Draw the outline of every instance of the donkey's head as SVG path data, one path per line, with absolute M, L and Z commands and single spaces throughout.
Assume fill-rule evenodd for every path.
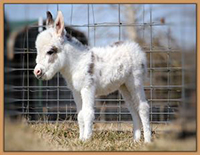
M 37 36 L 36 43 L 37 54 L 36 61 L 37 64 L 34 70 L 35 75 L 38 79 L 47 80 L 51 79 L 55 74 L 61 70 L 64 64 L 64 52 L 62 52 L 63 45 L 65 38 L 65 36 L 64 19 L 62 14 L 61 11 L 58 11 L 57 17 L 55 21 L 55 23 L 50 12 L 47 12 L 46 29 Z

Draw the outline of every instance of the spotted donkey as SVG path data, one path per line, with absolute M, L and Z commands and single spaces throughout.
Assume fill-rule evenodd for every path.
M 34 70 L 34 73 L 37 78 L 43 80 L 50 80 L 59 71 L 67 82 L 69 88 L 73 93 L 74 99 L 77 107 L 78 117 L 78 121 L 80 132 L 79 138 L 82 140 L 86 140 L 90 138 L 92 134 L 92 126 L 94 118 L 94 102 L 95 96 L 106 95 L 114 91 L 119 90 L 123 97 L 133 119 L 134 131 L 134 141 L 139 141 L 141 136 L 141 124 L 142 122 L 144 133 L 144 139 L 147 143 L 151 141 L 151 133 L 149 121 L 149 106 L 146 100 L 143 85 L 143 80 L 145 79 L 146 67 L 146 56 L 137 43 L 133 42 L 118 42 L 110 46 L 102 47 L 96 47 L 90 48 L 83 45 L 76 39 L 67 34 L 64 28 L 64 18 L 60 10 L 54 23 L 52 16 L 48 15 L 46 29 L 37 36 L 36 42 L 37 54 L 36 62 L 37 64 Z

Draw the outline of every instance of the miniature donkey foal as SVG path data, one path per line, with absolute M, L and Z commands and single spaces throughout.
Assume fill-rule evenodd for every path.
M 134 128 L 134 140 L 139 142 L 141 135 L 140 123 L 142 123 L 144 132 L 144 138 L 145 142 L 151 142 L 151 134 L 149 120 L 149 106 L 146 100 L 143 85 L 143 81 L 145 77 L 146 69 L 146 58 L 145 54 L 135 42 L 118 42 L 112 45 L 104 47 L 96 47 L 90 48 L 83 45 L 76 39 L 67 34 L 64 28 L 64 18 L 61 12 L 59 10 L 57 17 L 54 23 L 51 15 L 48 15 L 46 29 L 38 35 L 36 41 L 37 55 L 36 62 L 37 64 L 34 70 L 34 74 L 38 79 L 49 80 L 59 71 L 67 82 L 69 88 L 73 93 L 74 99 L 77 107 L 78 117 L 78 121 L 80 132 L 79 138 L 82 140 L 86 140 L 90 138 L 92 134 L 92 126 L 94 118 L 94 104 L 95 96 L 106 95 L 114 91 L 119 90 L 122 95 L 129 110 L 132 116 Z

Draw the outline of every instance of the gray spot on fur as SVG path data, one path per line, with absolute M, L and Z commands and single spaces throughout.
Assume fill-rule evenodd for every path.
M 49 62 L 50 63 L 54 63 L 54 62 L 57 58 L 58 57 L 56 53 L 58 52 L 58 48 L 54 46 L 48 51 L 54 52 L 50 55 L 48 63 Z
M 55 46 L 54 46 L 50 49 L 55 53 L 59 52 L 58 51 L 58 48 Z
M 95 56 L 95 60 L 99 62 L 103 62 L 103 58 L 99 57 L 100 56 Z
M 118 46 L 124 43 L 123 41 L 119 41 L 115 42 L 111 45 L 110 44 L 111 47 Z
M 93 53 L 93 50 L 92 53 L 92 61 L 95 62 L 93 61 L 102 62 L 104 61 L 103 58 L 102 58 L 97 55 Z
M 100 69 L 99 74 L 101 77 L 102 75 L 102 73 Z
M 94 58 L 95 59 L 93 51 L 91 53 L 91 58 L 92 62 L 94 62 Z
M 94 63 L 93 63 L 89 64 L 88 74 L 89 73 L 91 75 L 93 75 L 94 71 Z
M 94 83 L 94 78 L 91 77 L 91 85 L 95 84 Z
M 123 67 L 122 63 L 119 67 L 119 68 L 120 73 L 123 69 Z
M 92 51 L 91 54 L 91 63 L 89 65 L 88 73 L 91 75 L 95 74 L 94 73 L 94 55 Z
M 143 71 L 145 67 L 144 64 L 141 64 Z

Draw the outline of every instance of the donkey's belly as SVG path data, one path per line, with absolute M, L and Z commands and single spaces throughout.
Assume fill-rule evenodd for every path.
M 108 95 L 109 94 L 119 89 L 119 87 L 125 83 L 125 81 L 123 80 L 119 81 L 109 81 L 111 82 L 106 84 L 104 83 L 97 83 L 96 88 L 96 96 Z

